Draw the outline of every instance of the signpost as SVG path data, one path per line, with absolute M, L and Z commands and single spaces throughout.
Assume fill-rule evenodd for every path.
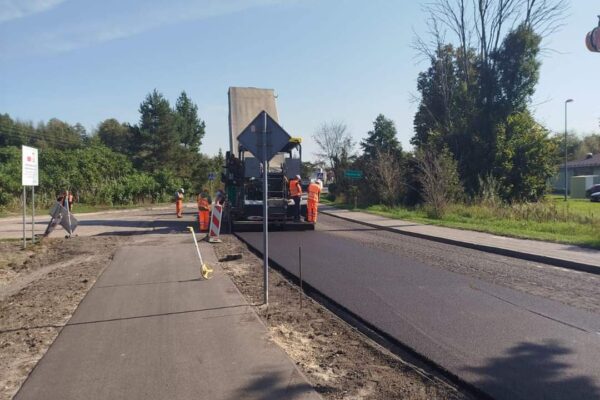
M 344 172 L 344 176 L 348 178 L 352 181 L 360 180 L 363 176 L 363 172 L 359 170 L 347 170 Z M 357 208 L 357 204 L 358 188 L 354 185 L 352 186 L 354 197 L 354 208 Z
M 22 175 L 23 197 L 23 248 L 26 248 L 26 187 L 31 185 L 32 191 L 32 243 L 35 243 L 35 194 L 34 189 L 39 183 L 38 158 L 38 149 L 26 146 L 22 146 Z
M 346 170 L 344 173 L 345 177 L 347 177 L 351 179 L 361 179 L 363 176 L 363 172 L 359 170 Z
M 214 172 L 209 172 L 208 175 L 208 179 L 210 183 L 210 193 L 212 197 L 214 195 L 213 188 L 213 183 L 215 179 L 216 175 L 216 173 Z
M 242 132 L 238 137 L 238 141 L 252 154 L 258 159 L 262 161 L 263 168 L 263 255 L 264 277 L 264 304 L 268 306 L 268 168 L 268 163 L 289 141 L 291 137 L 277 122 L 270 117 L 266 111 L 262 111 L 257 116 Z

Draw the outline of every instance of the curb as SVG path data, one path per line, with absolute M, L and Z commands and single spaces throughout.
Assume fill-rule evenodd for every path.
M 600 275 L 600 267 L 594 265 L 552 257 L 528 253 L 520 251 L 473 243 L 414 232 L 400 230 L 396 228 L 382 226 L 338 215 L 327 211 L 319 210 L 320 213 L 347 221 L 352 222 L 390 232 L 423 239 L 472 249 L 495 254 L 532 261 L 543 263 L 564 268 L 593 274 Z

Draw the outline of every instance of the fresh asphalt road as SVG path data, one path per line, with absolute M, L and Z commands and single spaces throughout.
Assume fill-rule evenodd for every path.
M 303 277 L 310 285 L 363 319 L 479 389 L 497 399 L 600 399 L 600 281 L 597 276 L 581 273 L 387 232 L 321 215 L 315 232 L 271 232 L 269 236 L 271 259 L 293 274 L 298 272 L 297 247 L 302 246 Z M 239 234 L 258 249 L 262 249 L 262 232 Z

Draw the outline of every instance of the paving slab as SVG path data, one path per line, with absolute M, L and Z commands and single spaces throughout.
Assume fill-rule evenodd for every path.
M 600 250 L 585 248 L 580 246 L 507 237 L 481 232 L 443 227 L 389 218 L 368 213 L 337 208 L 329 206 L 322 206 L 319 212 L 357 223 L 394 232 L 494 253 L 536 261 L 567 268 L 571 268 L 600 275 Z
M 182 234 L 144 236 L 144 242 L 131 244 L 120 249 L 112 262 L 81 303 L 74 315 L 16 395 L 16 399 L 248 399 L 321 399 L 306 379 L 284 352 L 270 338 L 266 328 L 226 274 L 217 269 L 212 280 L 200 280 L 199 262 L 190 236 Z M 216 259 L 209 244 L 202 242 L 201 249 L 206 262 L 215 264 Z

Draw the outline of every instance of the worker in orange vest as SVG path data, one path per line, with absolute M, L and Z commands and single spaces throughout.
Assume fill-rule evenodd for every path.
M 62 194 L 57 197 L 57 202 L 58 202 L 66 208 L 68 203 L 68 206 L 70 212 L 72 210 L 73 202 L 73 196 L 72 192 L 68 191 L 64 191 Z
M 210 215 L 211 205 L 212 201 L 206 189 L 202 189 L 202 191 L 198 195 L 197 200 L 199 213 L 198 215 L 199 227 L 200 231 L 208 231 L 210 222 Z
M 176 214 L 177 218 L 182 218 L 183 206 L 184 193 L 184 189 L 180 188 L 175 194 L 174 199 L 175 199 L 176 207 Z
M 289 181 L 289 187 L 290 197 L 293 199 L 294 203 L 293 213 L 294 217 L 294 221 L 300 221 L 301 197 L 302 196 L 301 177 L 300 175 L 295 175 L 297 176 Z
M 320 198 L 321 190 L 321 186 L 318 181 L 312 180 L 307 189 L 308 193 L 307 200 L 307 221 L 315 223 L 317 222 L 318 205 Z

